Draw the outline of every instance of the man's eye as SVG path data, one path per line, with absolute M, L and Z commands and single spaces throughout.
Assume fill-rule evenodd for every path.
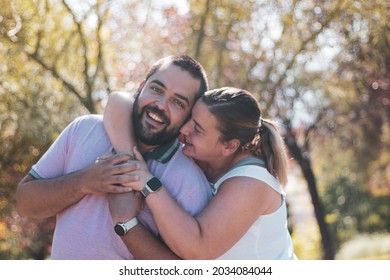
M 174 99 L 173 102 L 181 108 L 184 108 L 184 103 L 178 99 Z
M 157 93 L 161 93 L 161 89 L 157 87 L 153 86 L 151 86 L 151 90 Z

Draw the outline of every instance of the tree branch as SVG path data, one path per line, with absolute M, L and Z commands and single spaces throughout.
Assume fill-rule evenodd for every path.
M 69 6 L 65 1 L 66 0 L 62 0 L 63 4 L 68 11 L 72 16 L 73 20 L 76 25 L 78 34 L 79 34 L 80 40 L 83 50 L 84 65 L 83 74 L 85 81 L 86 90 L 87 96 L 91 96 L 92 94 L 92 87 L 90 81 L 89 74 L 88 76 L 89 66 L 90 68 L 89 63 L 87 55 L 87 45 L 84 34 L 83 35 L 81 22 L 78 22 L 75 15 L 72 10 Z
M 205 9 L 201 18 L 201 22 L 200 26 L 199 35 L 196 42 L 194 58 L 198 60 L 200 60 L 199 59 L 201 52 L 201 46 L 204 38 L 205 32 L 205 26 L 207 17 L 209 13 L 210 7 L 210 0 L 206 0 L 206 2 Z
M 25 52 L 27 55 L 29 57 L 39 64 L 46 70 L 50 72 L 53 76 L 54 77 L 63 83 L 64 86 L 71 92 L 76 95 L 81 102 L 85 105 L 85 100 L 78 91 L 71 83 L 67 81 L 62 77 L 60 75 L 56 69 L 55 67 L 51 67 L 47 65 L 44 61 L 40 59 L 37 55 L 31 54 L 25 51 Z
M 323 29 L 328 26 L 335 16 L 340 10 L 341 3 L 342 1 L 338 2 L 337 1 L 337 5 L 335 8 L 330 14 L 325 21 L 321 26 L 321 28 L 315 32 L 311 34 L 312 35 L 302 42 L 300 47 L 295 53 L 287 65 L 285 71 L 286 72 L 291 69 L 294 65 L 297 56 L 305 50 L 308 44 L 316 39 L 318 35 L 322 33 Z M 281 75 L 278 80 L 272 87 L 269 91 L 272 92 L 271 98 L 267 101 L 266 106 L 266 110 L 268 110 L 272 105 L 276 96 L 276 90 L 282 83 L 286 77 L 286 75 Z

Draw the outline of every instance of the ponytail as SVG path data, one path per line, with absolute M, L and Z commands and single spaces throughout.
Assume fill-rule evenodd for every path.
M 264 159 L 266 166 L 267 170 L 274 176 L 278 179 L 281 185 L 286 185 L 287 181 L 287 156 L 285 147 L 284 142 L 281 136 L 275 123 L 268 119 L 261 119 L 260 123 L 259 134 L 259 139 L 257 143 L 257 148 L 256 155 Z

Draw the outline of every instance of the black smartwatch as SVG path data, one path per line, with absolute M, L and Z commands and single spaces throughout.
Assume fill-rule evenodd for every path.
M 151 179 L 147 181 L 145 186 L 144 187 L 141 191 L 141 192 L 145 198 L 151 193 L 158 191 L 162 186 L 162 185 L 161 181 L 157 178 L 156 177 L 152 177 Z
M 136 217 L 132 218 L 132 219 L 125 223 L 117 223 L 114 227 L 115 232 L 120 236 L 124 236 L 127 232 L 138 224 L 138 221 Z

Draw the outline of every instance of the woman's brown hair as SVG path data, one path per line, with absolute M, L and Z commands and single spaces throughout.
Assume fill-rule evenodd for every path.
M 210 111 L 218 120 L 218 129 L 221 134 L 220 141 L 228 141 L 234 139 L 239 140 L 241 144 L 240 151 L 250 151 L 255 156 L 265 161 L 267 170 L 278 179 L 283 186 L 287 183 L 287 157 L 284 142 L 274 122 L 270 120 L 262 118 L 259 104 L 253 95 L 249 92 L 245 90 L 231 87 L 225 87 L 208 91 L 202 96 L 202 100 L 208 107 Z

